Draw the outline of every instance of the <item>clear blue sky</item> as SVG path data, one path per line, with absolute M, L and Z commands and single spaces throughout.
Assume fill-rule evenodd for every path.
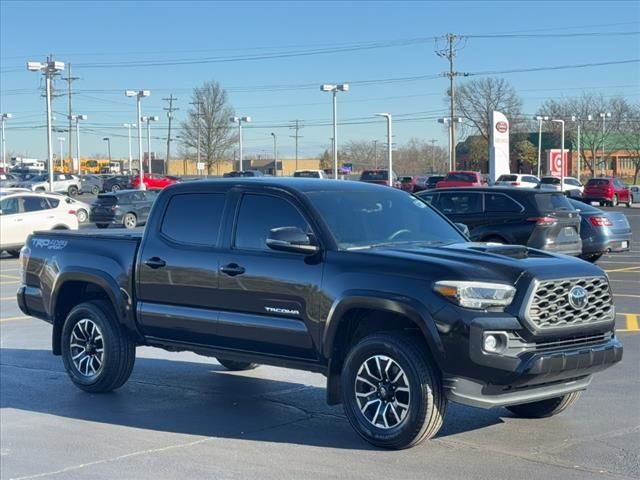
M 413 137 L 436 140 L 445 146 L 446 134 L 434 119 L 445 114 L 446 78 L 435 78 L 396 82 L 356 83 L 360 81 L 441 74 L 449 65 L 434 53 L 436 45 L 430 38 L 450 32 L 463 35 L 507 33 L 540 34 L 541 38 L 469 38 L 462 41 L 456 60 L 456 71 L 476 72 L 546 66 L 592 63 L 640 58 L 640 36 L 603 36 L 560 38 L 548 35 L 570 32 L 619 32 L 640 30 L 640 1 L 438 2 L 177 2 L 65 2 L 1 1 L 0 5 L 0 111 L 14 114 L 7 124 L 7 151 L 45 158 L 44 100 L 40 96 L 41 76 L 25 69 L 26 60 L 44 61 L 47 53 L 74 66 L 75 111 L 90 116 L 82 129 L 82 152 L 89 154 L 107 152 L 103 136 L 111 136 L 113 157 L 123 157 L 127 155 L 126 131 L 120 124 L 135 121 L 135 101 L 124 96 L 124 89 L 150 89 L 152 96 L 143 101 L 143 114 L 162 115 L 153 136 L 167 136 L 163 97 L 175 93 L 178 122 L 189 107 L 191 89 L 208 80 L 216 80 L 229 90 L 231 103 L 239 114 L 252 116 L 255 122 L 244 132 L 247 153 L 271 154 L 273 130 L 278 136 L 281 155 L 293 156 L 293 140 L 286 125 L 297 118 L 308 125 L 301 131 L 300 156 L 316 155 L 330 145 L 331 127 L 312 125 L 331 120 L 331 95 L 319 91 L 320 82 L 353 82 L 350 92 L 339 96 L 339 120 L 370 119 L 375 112 L 391 112 L 397 120 L 394 127 L 396 145 Z M 620 94 L 635 102 L 640 101 L 640 63 L 504 75 L 524 99 L 524 112 L 532 114 L 544 99 L 579 95 L 584 89 L 608 96 Z M 93 64 L 231 57 L 329 49 L 336 47 L 419 39 L 428 39 L 385 48 L 272 59 L 163 66 L 89 68 Z M 385 140 L 385 124 L 381 118 L 376 123 L 339 126 L 339 143 L 351 140 Z M 66 97 L 53 101 L 58 123 L 65 123 Z M 298 86 L 308 84 L 307 88 L 255 89 L 262 86 Z M 165 143 L 154 139 L 154 150 L 165 151 Z M 67 84 L 57 80 L 57 86 L 64 88 Z

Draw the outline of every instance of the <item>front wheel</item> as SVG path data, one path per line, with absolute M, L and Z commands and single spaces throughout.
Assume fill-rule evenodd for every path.
M 91 191 L 93 195 L 97 196 L 100 192 L 100 191 L 99 187 L 94 185 Z
M 396 449 L 408 448 L 434 436 L 441 428 L 446 407 L 446 398 L 443 393 L 439 373 L 428 356 L 425 345 L 413 336 L 394 333 L 381 333 L 367 336 L 351 349 L 345 361 L 341 377 L 341 393 L 346 415 L 351 425 L 361 437 L 375 446 Z
M 518 417 L 527 418 L 543 418 L 556 415 L 568 409 L 580 396 L 581 392 L 579 391 L 545 400 L 517 405 L 507 406 L 506 408 Z
M 68 196 L 73 197 L 77 196 L 78 194 L 78 188 L 75 186 L 70 186 L 68 189 Z
M 258 367 L 258 364 L 254 363 L 237 361 L 221 358 L 216 357 L 217 361 L 228 370 L 233 371 L 242 371 L 254 369 Z
M 618 196 L 616 195 L 614 195 L 612 201 L 611 200 L 611 205 L 612 207 L 616 207 L 618 204 Z
M 76 213 L 77 218 L 79 223 L 85 223 L 88 219 L 88 215 L 87 211 L 83 209 L 79 209 Z
M 61 337 L 61 349 L 64 366 L 73 383 L 79 388 L 90 393 L 102 393 L 111 391 L 120 387 L 128 380 L 135 362 L 135 343 L 123 331 L 110 305 L 103 301 L 94 301 L 81 304 L 72 309 L 65 321 Z

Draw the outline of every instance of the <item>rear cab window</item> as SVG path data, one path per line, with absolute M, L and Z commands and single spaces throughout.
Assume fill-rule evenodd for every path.
M 502 181 L 509 182 L 517 181 L 518 178 L 517 175 L 502 175 L 496 180 L 499 182 L 504 182 Z
M 451 173 L 446 175 L 445 180 L 448 181 L 456 181 L 471 182 L 475 182 L 478 180 L 476 175 L 474 174 L 468 173 L 454 172 L 456 173 Z
M 377 170 L 365 170 L 361 176 L 361 180 L 365 181 L 368 180 L 374 180 L 379 181 L 384 180 L 388 180 L 388 172 L 383 170 L 375 171 Z
M 205 246 L 213 246 L 217 244 L 222 218 L 225 201 L 225 195 L 221 193 L 191 193 L 174 195 L 170 200 L 165 211 L 160 230 L 162 235 L 176 243 Z
M 591 179 L 587 182 L 587 186 L 591 187 L 592 186 L 606 186 L 609 184 L 609 180 L 605 179 Z

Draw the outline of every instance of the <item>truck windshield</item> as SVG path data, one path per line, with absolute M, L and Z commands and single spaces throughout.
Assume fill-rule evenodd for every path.
M 422 201 L 404 192 L 393 189 L 382 189 L 374 191 L 317 191 L 307 192 L 307 196 L 318 211 L 331 231 L 340 250 L 352 250 L 383 246 L 392 246 L 406 244 L 428 245 L 458 243 L 467 241 L 460 232 Z

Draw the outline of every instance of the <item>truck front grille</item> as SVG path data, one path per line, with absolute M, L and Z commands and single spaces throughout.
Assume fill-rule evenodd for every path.
M 526 312 L 526 319 L 539 329 L 546 329 L 589 325 L 612 320 L 614 316 L 613 300 L 609 284 L 606 277 L 569 278 L 538 282 L 530 299 Z M 575 286 L 581 286 L 587 291 L 587 302 L 582 308 L 576 308 L 569 303 L 569 294 Z

